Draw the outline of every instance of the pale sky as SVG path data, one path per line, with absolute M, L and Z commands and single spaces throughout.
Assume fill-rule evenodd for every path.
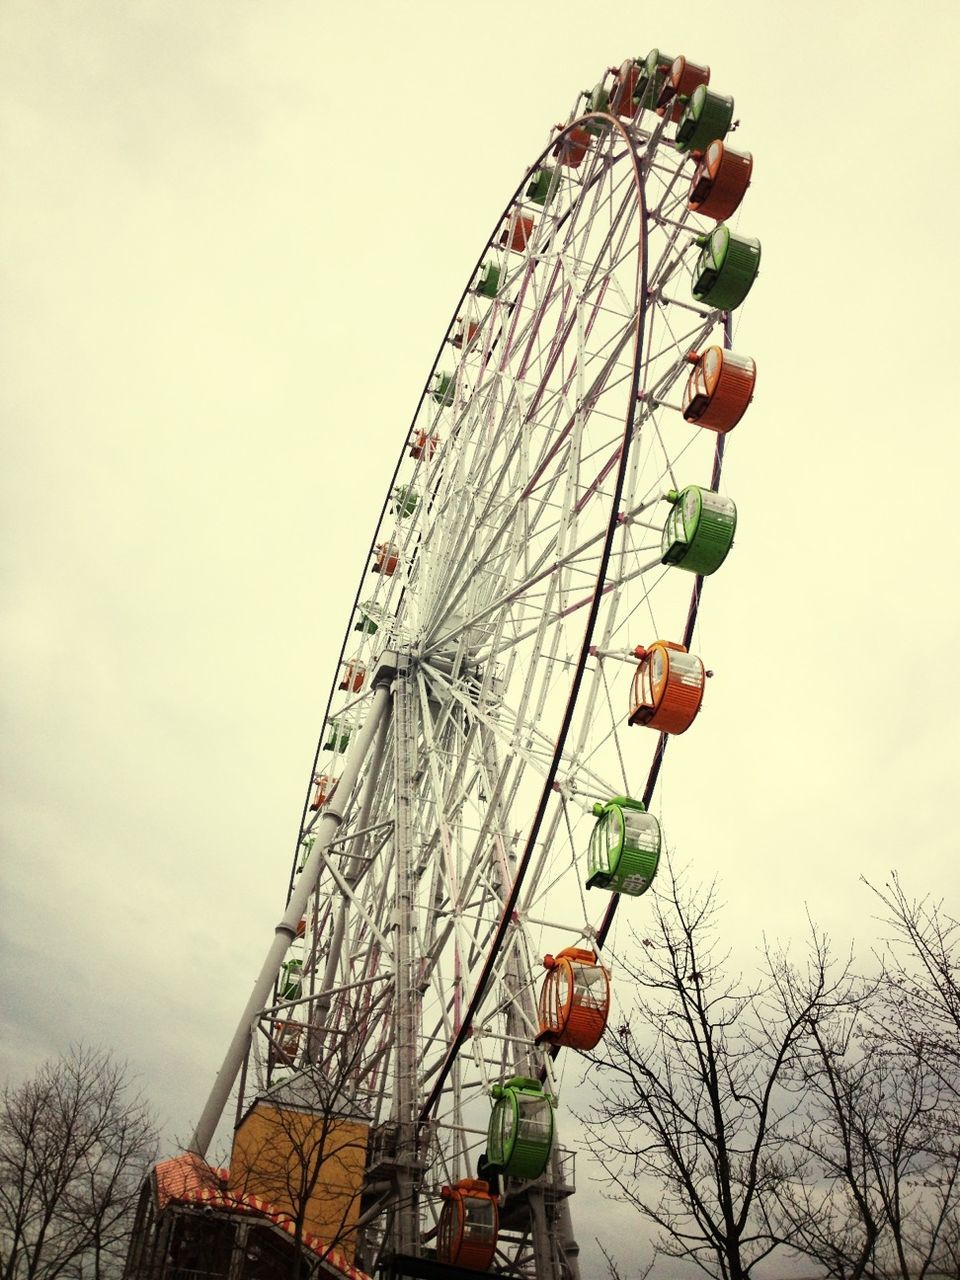
M 712 64 L 714 87 L 731 94 L 756 168 L 738 227 L 763 241 L 762 275 L 737 318 L 736 347 L 758 360 L 758 395 L 726 454 L 725 485 L 741 509 L 736 548 L 705 596 L 697 647 L 717 675 L 696 732 L 669 753 L 660 788 L 675 852 L 706 879 L 719 872 L 731 930 L 747 963 L 763 932 L 782 942 L 804 931 L 806 909 L 839 940 L 866 948 L 876 929 L 860 878 L 899 869 L 909 890 L 957 896 L 953 823 L 959 740 L 956 663 L 960 609 L 945 573 L 958 549 L 951 485 L 958 472 L 952 310 L 958 292 L 953 59 L 960 27 L 955 3 L 651 5 L 370 3 L 351 8 L 299 1 L 7 0 L 0 12 L 0 267 L 2 282 L 4 864 L 2 1076 L 18 1078 L 80 1038 L 127 1055 L 173 1138 L 189 1134 L 282 906 L 299 814 L 328 687 L 384 488 L 452 308 L 500 209 L 581 88 L 654 44 Z

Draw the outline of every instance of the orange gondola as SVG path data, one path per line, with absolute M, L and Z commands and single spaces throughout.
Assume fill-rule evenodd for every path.
M 639 645 L 634 652 L 640 661 L 634 677 L 629 720 L 630 725 L 641 725 L 670 734 L 681 734 L 689 728 L 699 711 L 702 703 L 706 674 L 702 661 L 680 644 L 658 640 L 648 648 Z
M 566 948 L 556 956 L 546 955 L 542 963 L 548 971 L 540 992 L 538 1013 L 540 1030 L 536 1042 L 585 1050 L 593 1049 L 601 1038 L 606 1027 L 610 1004 L 610 975 L 592 950 Z
M 627 59 L 620 68 L 610 95 L 610 111 L 620 117 L 626 119 L 632 119 L 636 112 L 637 106 L 634 97 L 640 77 L 640 68 L 634 59 Z
M 672 102 L 671 121 L 678 122 L 685 107 L 686 101 L 700 84 L 708 84 L 710 79 L 710 67 L 692 63 L 682 55 L 673 60 L 667 82 L 661 94 L 656 113 L 663 116 Z
M 688 199 L 688 208 L 692 211 L 720 222 L 730 218 L 742 201 L 751 180 L 753 161 L 751 153 L 735 151 L 725 145 L 723 139 L 717 138 L 709 143 L 699 160 L 692 179 Z
M 687 381 L 682 403 L 683 416 L 687 421 L 723 434 L 738 424 L 752 401 L 756 380 L 756 364 L 752 358 L 712 345 L 702 353 L 693 352 L 687 357 L 694 366 Z
M 499 1224 L 498 1209 L 498 1197 L 490 1192 L 488 1182 L 477 1179 L 462 1179 L 452 1186 L 444 1186 L 441 1191 L 444 1201 L 438 1229 L 437 1258 L 439 1262 L 478 1271 L 487 1271 L 492 1262 L 496 1249 Z

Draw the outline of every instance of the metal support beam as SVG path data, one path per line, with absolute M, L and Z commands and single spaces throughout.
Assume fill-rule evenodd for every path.
M 417 1129 L 416 1119 L 418 1064 L 417 1041 L 420 1019 L 420 999 L 417 968 L 417 860 L 414 846 L 416 790 L 414 780 L 417 758 L 418 724 L 417 716 L 418 698 L 414 675 L 401 658 L 394 694 L 395 763 L 396 795 L 394 852 L 395 888 L 395 1043 L 394 1066 L 395 1074 L 394 1113 L 398 1128 L 396 1173 L 398 1202 L 394 1223 L 394 1247 L 397 1254 L 412 1255 L 419 1252 Z
M 318 880 L 324 861 L 324 851 L 335 835 L 348 811 L 360 770 L 390 700 L 389 680 L 393 671 L 382 666 L 374 678 L 378 683 L 371 700 L 369 713 L 346 756 L 339 784 L 315 830 L 315 841 L 302 872 L 294 887 L 285 914 L 275 928 L 275 934 L 191 1140 L 189 1149 L 202 1156 L 206 1154 L 248 1049 L 252 1027 L 257 1017 L 266 1005 L 284 957 L 297 932 L 297 927 Z
M 350 905 L 348 897 L 344 894 L 337 908 L 336 921 L 325 968 L 322 978 L 319 997 L 315 1012 L 317 1022 L 324 1023 L 328 1015 L 339 965 L 348 918 Z M 389 716 L 385 715 L 380 718 L 370 767 L 367 774 L 355 831 L 361 833 L 368 829 L 373 800 L 379 780 L 379 775 L 389 723 Z M 361 835 L 359 842 L 350 851 L 355 860 L 346 867 L 348 882 L 354 872 L 350 870 L 360 865 L 355 859 L 363 854 L 365 835 Z M 322 1049 L 322 1033 L 311 1037 L 310 1060 L 317 1061 Z M 339 851 L 343 852 L 344 841 L 335 841 Z

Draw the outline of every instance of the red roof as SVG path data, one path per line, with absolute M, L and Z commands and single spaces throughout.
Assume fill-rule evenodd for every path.
M 195 1153 L 187 1152 L 182 1155 L 156 1164 L 153 1170 L 158 1207 L 161 1211 L 171 1201 L 189 1201 L 197 1198 L 205 1192 L 218 1192 L 225 1188 L 228 1172 L 223 1169 L 214 1169 Z
M 209 1166 L 197 1153 L 187 1152 L 182 1155 L 159 1163 L 154 1167 L 153 1174 L 158 1209 L 162 1211 L 171 1202 L 189 1204 L 206 1204 L 226 1210 L 253 1214 L 264 1217 L 293 1237 L 296 1233 L 295 1223 L 288 1215 L 275 1208 L 271 1203 L 251 1194 L 234 1193 L 227 1189 L 228 1170 Z M 301 1237 L 302 1243 L 320 1258 L 333 1271 L 352 1280 L 371 1280 L 365 1273 L 352 1266 L 340 1248 L 326 1244 L 318 1237 L 304 1230 Z

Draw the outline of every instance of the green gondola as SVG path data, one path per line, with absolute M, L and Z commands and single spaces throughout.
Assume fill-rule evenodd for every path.
M 306 864 L 312 849 L 316 837 L 312 834 L 302 838 L 299 844 L 299 855 L 297 867 L 297 875 L 302 872 Z
M 732 233 L 726 224 L 721 224 L 697 240 L 701 253 L 694 271 L 693 295 L 699 301 L 724 310 L 732 310 L 741 304 L 751 288 L 759 269 L 761 248 L 759 240 Z
M 419 501 L 419 494 L 417 490 L 410 486 L 401 485 L 396 487 L 392 492 L 391 512 L 401 518 L 407 518 L 413 515 Z
M 653 48 L 643 61 L 641 73 L 634 90 L 634 101 L 647 108 L 654 108 L 669 76 L 674 57 Z
M 302 992 L 302 974 L 303 962 L 299 959 L 292 959 L 287 961 L 282 965 L 278 985 L 278 995 L 280 999 L 287 1000 L 298 999 Z
M 589 111 L 603 112 L 608 109 L 610 95 L 603 79 L 594 86 L 587 96 L 587 106 Z
M 487 261 L 480 267 L 476 288 L 477 294 L 490 298 L 495 298 L 499 292 L 501 273 L 501 267 L 495 262 Z
M 736 506 L 733 500 L 692 484 L 681 491 L 670 491 L 666 496 L 673 505 L 663 528 L 661 547 L 663 563 L 706 576 L 716 571 L 723 563 L 733 543 L 737 520 Z
M 435 375 L 434 385 L 431 390 L 431 394 L 434 400 L 443 407 L 448 407 L 454 402 L 456 391 L 455 374 L 447 372 L 440 372 Z
M 489 1121 L 487 1155 L 488 1162 L 508 1176 L 525 1179 L 535 1179 L 544 1172 L 550 1156 L 554 1135 L 553 1105 L 536 1079 L 519 1076 L 510 1079 L 503 1085 L 495 1085 L 491 1091 L 495 1101 Z
M 589 848 L 587 888 L 597 887 L 632 896 L 640 896 L 649 888 L 656 874 L 661 848 L 661 833 L 659 823 L 655 816 L 646 812 L 642 803 L 627 797 L 612 797 L 606 804 L 596 804 L 593 811 L 598 820 L 592 834 Z
M 602 80 L 588 93 L 586 103 L 589 112 L 608 112 L 610 95 Z M 589 120 L 584 125 L 588 132 L 594 135 L 600 135 L 610 126 L 605 122 Z
M 326 736 L 323 746 L 323 750 L 331 750 L 342 752 L 346 749 L 354 726 L 345 718 L 333 718 L 327 724 Z
M 700 84 L 693 92 L 678 124 L 675 143 L 678 150 L 685 152 L 704 152 L 711 142 L 725 137 L 733 120 L 734 106 L 734 97 L 719 94 L 708 88 L 706 84 Z
M 557 170 L 547 167 L 538 170 L 525 190 L 527 198 L 540 205 L 544 205 L 549 195 Z
M 378 616 L 381 612 L 379 606 L 369 602 L 361 602 L 358 607 L 358 617 L 353 629 L 364 634 L 375 634 L 379 626 Z

